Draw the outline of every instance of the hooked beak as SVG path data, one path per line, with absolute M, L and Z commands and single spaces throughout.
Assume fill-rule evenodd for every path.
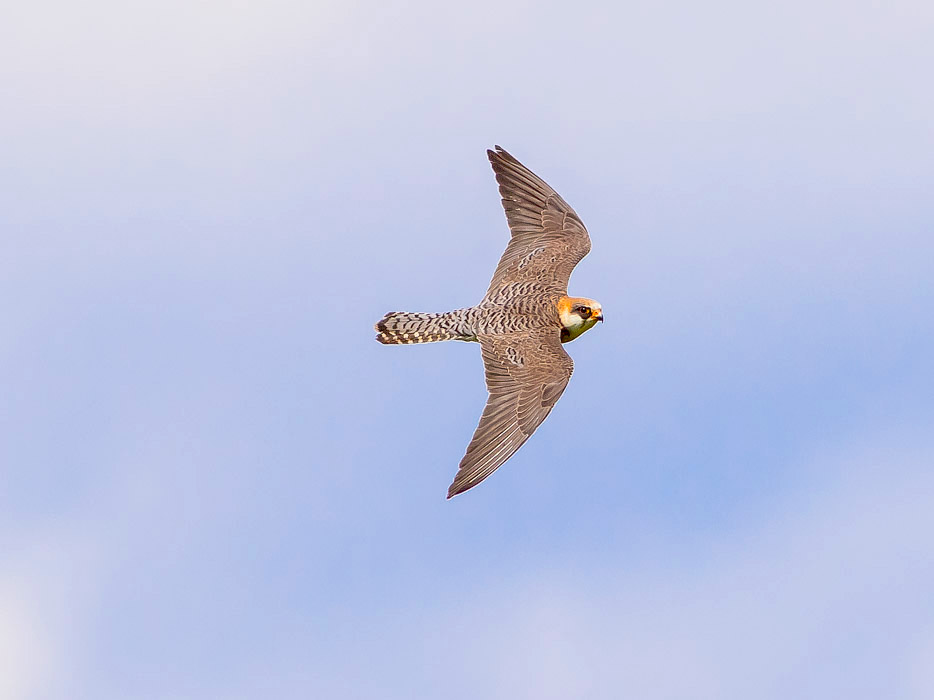
M 596 316 L 596 320 L 600 322 L 602 322 L 604 321 L 604 317 L 601 311 L 600 315 Z

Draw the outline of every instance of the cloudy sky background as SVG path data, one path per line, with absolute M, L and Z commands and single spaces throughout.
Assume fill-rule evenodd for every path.
M 654 3 L 273 2 L 34 2 L 4 9 L 0 29 L 3 155 L 0 164 L 0 660 L 0 698 L 619 698 L 934 697 L 934 119 L 934 10 L 929 2 Z M 479 300 L 508 235 L 484 150 L 501 143 L 558 189 L 589 225 L 594 249 L 572 278 L 571 292 L 601 300 L 608 322 L 567 347 L 578 367 L 564 398 L 532 440 L 483 486 L 448 502 L 443 497 L 486 398 L 476 345 L 384 347 L 372 341 L 372 323 L 388 310 L 447 310 Z

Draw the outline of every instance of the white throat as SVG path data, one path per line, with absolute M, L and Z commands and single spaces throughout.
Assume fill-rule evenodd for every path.
M 562 342 L 569 342 L 575 339 L 594 326 L 597 322 L 596 318 L 582 319 L 579 315 L 569 312 L 562 312 L 560 318 L 563 329 L 561 336 Z

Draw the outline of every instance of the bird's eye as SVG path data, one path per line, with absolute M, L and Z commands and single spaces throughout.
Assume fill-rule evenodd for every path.
M 578 312 L 581 317 L 585 319 L 589 318 L 591 314 L 591 310 L 588 306 L 583 306 L 579 308 Z

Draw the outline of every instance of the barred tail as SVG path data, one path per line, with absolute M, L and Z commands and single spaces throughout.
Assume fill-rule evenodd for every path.
M 464 330 L 463 324 L 456 312 L 442 313 L 391 312 L 385 315 L 374 327 L 378 332 L 376 340 L 384 344 L 403 344 L 422 343 L 449 340 L 473 340 L 474 336 Z

